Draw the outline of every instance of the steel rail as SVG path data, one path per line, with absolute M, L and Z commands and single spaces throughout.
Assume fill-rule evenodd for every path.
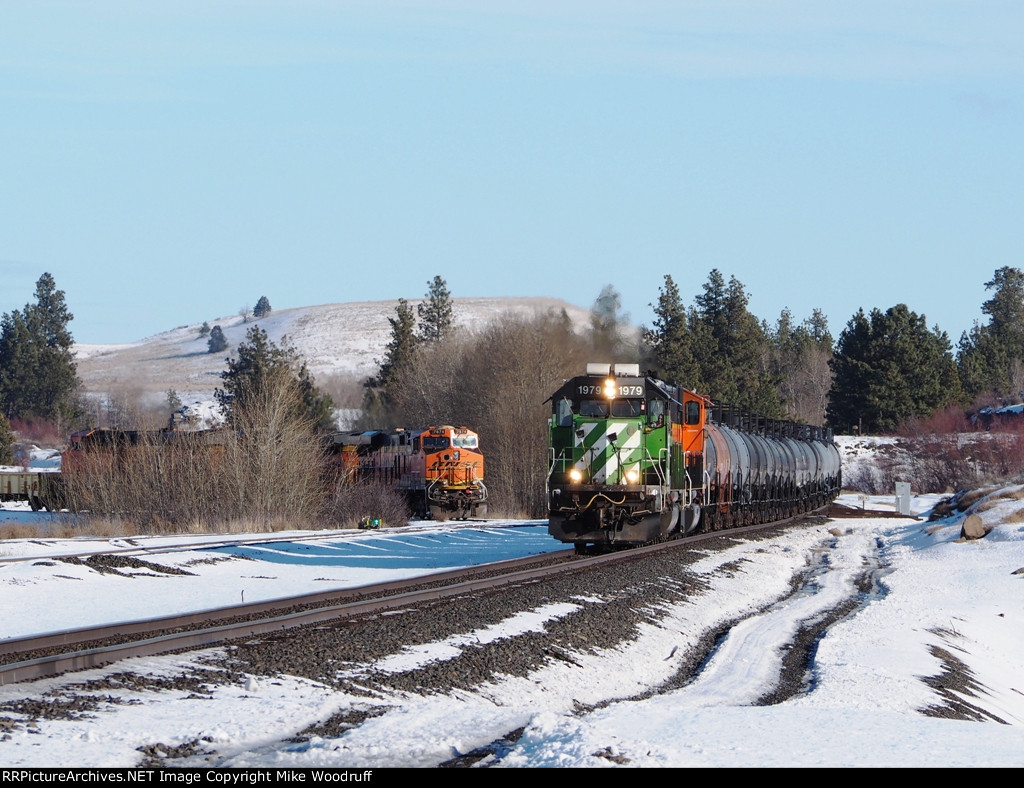
M 565 571 L 578 571 L 623 560 L 635 560 L 650 552 L 689 547 L 711 539 L 736 537 L 800 521 L 820 512 L 809 512 L 782 521 L 710 531 L 644 546 L 583 557 L 565 550 L 374 585 L 298 596 L 161 618 L 101 626 L 0 641 L 0 655 L 28 654 L 47 649 L 86 644 L 116 637 L 165 632 L 145 639 L 48 655 L 0 665 L 0 685 L 43 678 L 66 672 L 100 667 L 124 659 L 209 647 L 246 637 L 280 633 L 288 629 L 330 621 L 345 620 L 497 588 L 501 586 L 535 581 Z M 236 621 L 214 626 L 201 626 L 212 622 L 314 605 L 320 606 L 255 620 Z M 393 590 L 426 584 L 434 586 L 390 595 Z M 464 580 L 458 578 L 484 574 L 488 575 Z M 352 599 L 331 605 L 341 599 Z
M 0 657 L 8 655 L 85 643 L 126 635 L 150 634 L 236 618 L 257 616 L 298 607 L 322 606 L 344 600 L 354 600 L 368 595 L 383 596 L 412 585 L 450 582 L 474 573 L 514 570 L 563 556 L 562 550 L 548 553 L 434 573 L 375 584 L 324 591 L 147 619 L 119 622 L 0 640 Z
M 0 666 L 0 685 L 48 677 L 66 672 L 100 667 L 126 658 L 147 656 L 213 646 L 237 639 L 281 632 L 293 628 L 330 621 L 346 620 L 492 589 L 502 586 L 535 581 L 562 571 L 577 571 L 598 564 L 630 559 L 645 551 L 675 546 L 665 544 L 585 558 L 577 558 L 543 566 L 509 571 L 494 575 L 466 580 L 445 586 L 417 590 L 290 613 L 278 616 L 200 629 L 181 631 L 137 641 L 44 656 Z M 439 576 L 430 575 L 406 580 L 405 585 L 436 581 Z M 572 554 L 565 552 L 532 557 L 533 563 L 552 556 L 567 558 Z M 518 559 L 510 563 L 522 565 L 530 560 Z M 24 638 L 22 644 L 29 644 L 34 639 Z M 485 565 L 493 570 L 502 564 Z

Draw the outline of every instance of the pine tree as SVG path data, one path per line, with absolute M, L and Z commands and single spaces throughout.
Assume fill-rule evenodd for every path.
M 768 338 L 760 322 L 747 309 L 748 297 L 742 284 L 733 276 L 728 283 L 717 269 L 712 269 L 702 291 L 695 299 L 695 308 L 691 315 L 690 325 L 692 337 L 691 344 L 699 374 L 704 384 L 704 392 L 716 402 L 746 408 L 766 416 L 780 416 L 781 412 L 776 384 L 772 376 Z
M 875 308 L 867 317 L 862 309 L 855 314 L 838 340 L 832 362 L 834 376 L 827 412 L 829 424 L 841 431 L 857 430 L 867 433 L 893 431 L 907 418 L 924 416 L 958 401 L 962 397 L 948 336 L 937 328 L 928 330 L 924 318 L 911 311 L 902 303 L 883 312 Z
M 773 330 L 764 329 L 771 346 L 771 366 L 777 383 L 780 402 L 787 417 L 800 422 L 818 425 L 824 424 L 828 393 L 832 378 L 829 362 L 833 351 L 833 340 L 828 328 L 827 319 L 819 308 L 799 325 L 794 323 L 789 308 L 784 308 Z
M 1004 267 L 997 270 L 985 287 L 995 292 L 982 306 L 982 311 L 990 317 L 986 325 L 975 323 L 971 331 L 961 335 L 958 353 L 959 374 L 966 392 L 972 398 L 988 395 L 997 400 L 1010 400 L 1016 402 L 1022 395 L 1014 371 L 1024 364 L 1024 272 L 1016 268 Z
M 316 432 L 328 432 L 334 430 L 333 403 L 331 397 L 317 389 L 305 363 L 286 337 L 281 346 L 276 345 L 262 328 L 254 326 L 247 332 L 245 341 L 236 348 L 237 357 L 228 359 L 228 369 L 221 373 L 222 387 L 215 392 L 215 397 L 231 424 L 236 421 L 240 412 L 262 407 L 268 393 L 291 391 L 295 403 L 289 406 L 293 416 L 309 423 Z
M 208 353 L 214 353 L 221 352 L 227 349 L 229 345 L 223 332 L 219 325 L 214 325 L 209 334 L 208 345 Z
M 428 283 L 429 287 L 425 301 L 417 305 L 417 312 L 420 322 L 418 337 L 422 342 L 437 342 L 447 337 L 453 329 L 454 323 L 453 302 L 444 280 L 438 274 Z
M 735 404 L 765 416 L 776 417 L 783 416 L 778 396 L 778 382 L 769 363 L 770 351 L 768 340 L 762 324 L 748 309 L 749 298 L 739 280 L 733 275 L 727 288 L 726 309 L 727 334 L 718 346 L 725 351 L 732 373 L 732 378 L 735 382 L 737 393 Z
M 688 316 L 677 286 L 670 275 L 665 275 L 657 304 L 651 304 L 655 314 L 654 327 L 643 331 L 642 338 L 659 376 L 666 380 L 692 389 L 700 385 L 699 378 L 691 346 L 691 336 L 688 325 Z
M 270 314 L 272 310 L 268 298 L 264 295 L 259 298 L 253 310 L 254 317 L 258 319 Z
M 399 299 L 394 316 L 388 318 L 391 328 L 391 338 L 386 348 L 386 354 L 384 360 L 378 360 L 379 367 L 376 376 L 367 379 L 364 384 L 366 390 L 363 403 L 364 420 L 367 426 L 380 427 L 394 426 L 393 401 L 400 373 L 411 365 L 418 350 L 420 342 L 415 329 L 415 314 L 410 304 L 404 299 Z
M 13 447 L 15 438 L 9 422 L 4 415 L 0 412 L 0 465 L 11 465 L 13 462 Z
M 21 313 L 16 310 L 0 319 L 0 399 L 3 405 L 2 410 L 9 417 L 55 421 L 69 418 L 75 413 L 75 397 L 79 384 L 72 348 L 74 340 L 67 326 L 74 317 L 66 308 L 64 292 L 56 289 L 55 281 L 49 273 L 44 273 L 36 283 L 36 302 L 25 306 Z

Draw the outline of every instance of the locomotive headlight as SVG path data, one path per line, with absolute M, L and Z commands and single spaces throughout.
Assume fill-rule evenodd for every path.
M 615 397 L 616 393 L 616 388 L 615 381 L 610 378 L 605 380 L 604 385 L 604 395 L 610 399 Z
M 572 468 L 569 472 L 568 476 L 571 482 L 578 483 L 582 481 L 583 476 L 582 471 L 576 468 Z
M 632 484 L 636 484 L 639 480 L 640 476 L 638 468 L 634 468 L 626 471 L 626 479 L 628 483 Z

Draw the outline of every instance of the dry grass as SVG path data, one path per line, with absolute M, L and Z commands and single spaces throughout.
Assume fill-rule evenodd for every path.
M 292 381 L 279 381 L 252 395 L 250 406 L 235 415 L 235 429 L 193 436 L 177 434 L 170 440 L 158 433 L 133 445 L 121 446 L 111 450 L 82 452 L 62 473 L 66 506 L 70 511 L 89 515 L 90 528 L 106 527 L 115 534 L 270 532 L 281 528 L 314 527 L 323 521 L 329 499 L 323 457 L 316 449 L 319 441 L 310 424 L 297 416 L 297 391 Z
M 365 518 L 380 518 L 383 527 L 390 527 L 406 525 L 412 515 L 406 497 L 389 486 L 370 482 L 347 483 L 343 482 L 337 485 L 326 519 L 337 527 L 346 528 L 358 528 Z
M 961 511 L 966 511 L 976 505 L 984 498 L 994 492 L 993 488 L 987 488 L 984 487 L 966 491 L 959 499 L 957 509 Z

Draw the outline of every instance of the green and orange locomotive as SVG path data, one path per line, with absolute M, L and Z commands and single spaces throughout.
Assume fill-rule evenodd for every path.
M 586 374 L 568 380 L 551 396 L 552 412 L 549 423 L 549 466 L 547 482 L 549 533 L 560 541 L 574 544 L 578 551 L 640 545 L 687 533 L 778 521 L 826 507 L 840 493 L 842 463 L 830 431 L 819 427 L 760 417 L 745 411 L 715 406 L 708 397 L 640 373 L 638 364 L 588 364 Z

